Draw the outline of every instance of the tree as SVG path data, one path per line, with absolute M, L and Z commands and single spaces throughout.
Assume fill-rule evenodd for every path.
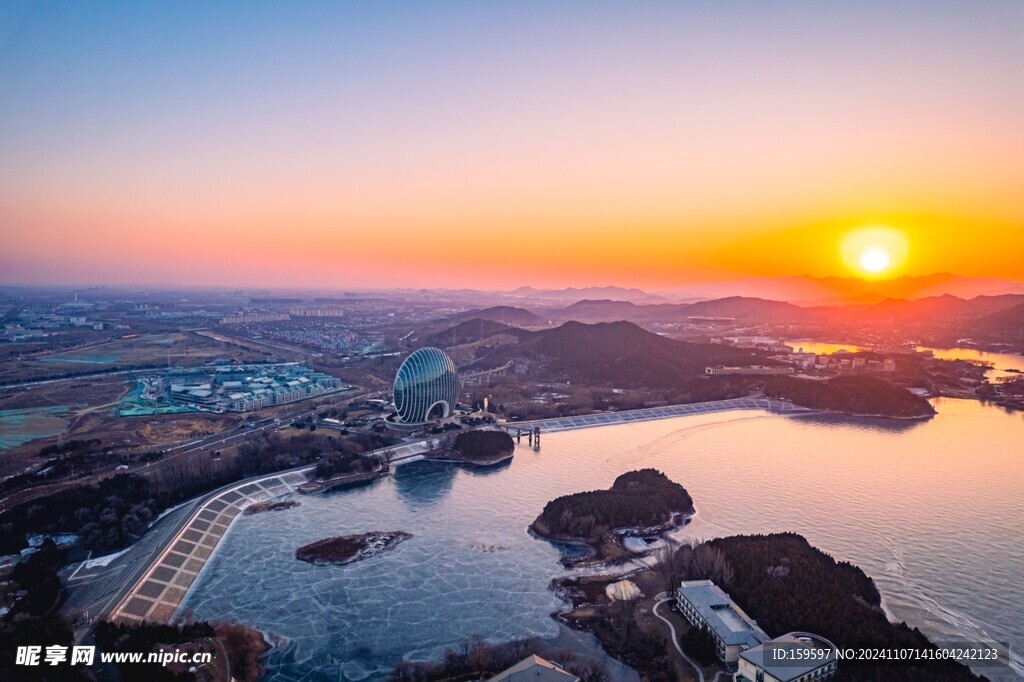
M 717 660 L 717 650 L 715 638 L 706 626 L 692 627 L 681 636 L 681 646 L 685 652 L 704 666 L 710 665 Z

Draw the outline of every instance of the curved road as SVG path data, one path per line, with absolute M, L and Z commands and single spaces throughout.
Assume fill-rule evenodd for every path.
M 652 613 L 669 627 L 673 644 L 678 652 L 688 664 L 692 667 L 696 674 L 698 682 L 705 682 L 704 674 L 701 667 L 682 650 L 674 625 L 667 619 L 659 614 L 657 609 L 662 604 L 673 600 L 671 597 L 663 597 L 658 600 L 652 609 Z M 714 678 L 717 682 L 718 675 Z

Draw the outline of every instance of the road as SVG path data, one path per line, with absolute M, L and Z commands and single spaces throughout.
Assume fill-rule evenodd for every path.
M 221 432 L 168 447 L 164 450 L 165 456 L 158 461 L 125 465 L 112 464 L 93 470 L 88 478 L 68 479 L 17 490 L 0 500 L 0 513 L 37 497 L 58 492 L 63 489 L 92 483 L 101 477 L 115 472 L 122 466 L 128 466 L 122 472 L 143 474 L 148 470 L 161 466 L 166 462 L 190 455 L 227 448 L 269 430 L 274 430 L 310 413 L 354 401 L 370 399 L 381 395 L 382 391 L 373 391 L 356 395 L 336 394 L 339 399 L 334 402 L 314 407 L 308 401 L 330 398 L 331 394 L 312 397 L 295 403 L 295 408 L 276 417 L 267 418 L 236 427 L 227 432 Z
M 123 375 L 141 375 L 149 373 L 153 373 L 154 369 L 131 369 L 127 370 L 122 370 L 102 372 L 96 372 L 84 374 L 78 374 L 66 377 L 30 381 L 0 385 L 0 391 L 17 391 L 29 389 L 40 386 L 68 382 L 78 382 L 85 379 L 113 377 Z
M 508 422 L 500 425 L 507 430 L 521 430 L 524 435 L 535 427 L 539 427 L 542 433 L 546 433 L 608 425 L 637 422 L 738 410 L 761 410 L 779 414 L 809 414 L 815 411 L 782 400 L 748 397 L 745 398 L 688 403 L 610 412 L 598 412 L 586 415 L 559 417 L 519 422 Z
M 344 403 L 369 399 L 380 396 L 382 392 L 369 392 L 357 395 L 348 395 L 344 393 L 337 394 L 340 399 L 332 403 L 315 406 L 304 404 L 308 401 L 328 397 L 323 395 L 307 399 L 296 404 L 301 406 L 277 416 L 251 422 L 238 427 L 227 433 L 223 432 L 166 448 L 164 457 L 152 464 L 135 466 L 130 469 L 140 473 L 148 467 L 159 467 L 162 463 L 188 455 L 207 451 L 211 452 L 236 445 L 245 440 L 269 430 L 277 430 L 304 416 Z
M 173 508 L 157 520 L 142 537 L 107 566 L 98 570 L 82 571 L 80 566 L 73 571 L 69 567 L 60 573 L 67 584 L 67 598 L 63 608 L 65 612 L 75 608 L 87 610 L 92 618 L 108 613 L 143 577 L 152 565 L 153 561 L 192 518 L 198 508 L 208 500 L 225 491 L 244 484 L 250 480 L 265 478 L 267 474 L 225 485 Z M 309 468 L 308 463 L 279 473 L 284 474 Z
M 658 612 L 658 607 L 664 603 L 672 601 L 672 598 L 659 595 L 659 599 L 652 609 L 652 613 L 666 624 L 669 628 L 671 635 L 671 639 L 676 649 L 680 655 L 695 671 L 698 682 L 705 682 L 703 671 L 699 665 L 683 651 L 680 645 L 680 640 L 673 624 Z M 718 677 L 716 674 L 716 681 Z

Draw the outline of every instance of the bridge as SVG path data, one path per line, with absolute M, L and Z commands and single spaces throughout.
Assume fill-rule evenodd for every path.
M 483 370 L 459 375 L 460 381 L 463 385 L 481 384 L 485 378 L 494 375 L 504 375 L 513 367 L 514 363 L 510 360 L 502 366 L 487 370 Z

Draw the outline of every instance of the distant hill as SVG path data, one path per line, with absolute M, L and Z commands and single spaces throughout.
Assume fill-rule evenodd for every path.
M 652 321 L 673 322 L 684 321 L 690 317 L 725 317 L 747 322 L 776 322 L 799 321 L 806 319 L 812 315 L 808 310 L 788 303 L 748 297 L 731 297 L 692 303 L 641 305 L 626 301 L 602 300 L 583 300 L 551 313 L 551 318 L 591 322 L 624 320 L 637 322 Z
M 767 360 L 765 354 L 721 345 L 689 343 L 670 339 L 645 330 L 633 323 L 624 321 L 590 324 L 570 321 L 556 328 L 532 332 L 515 345 L 501 348 L 488 360 L 489 364 L 511 359 L 523 361 L 532 366 L 543 365 L 546 374 L 559 376 L 573 382 L 620 387 L 644 387 L 659 388 L 676 387 L 703 376 L 706 366 L 749 364 L 778 364 Z
M 646 306 L 640 306 L 628 301 L 618 301 L 607 299 L 600 300 L 582 300 L 561 309 L 552 311 L 551 316 L 556 319 L 589 322 L 607 322 L 623 320 L 636 320 L 645 319 Z
M 809 316 L 829 317 L 864 323 L 875 322 L 935 322 L 958 323 L 982 318 L 1011 308 L 1020 303 L 1024 303 L 1024 295 L 983 296 L 967 300 L 949 295 L 929 297 L 911 301 L 907 300 L 887 299 L 872 305 L 864 306 L 835 307 L 807 309 Z
M 517 336 L 530 334 L 524 330 L 497 322 L 480 318 L 476 318 L 461 322 L 455 326 L 437 333 L 428 339 L 427 344 L 443 348 L 475 342 L 498 334 L 507 333 Z
M 542 299 L 548 299 L 552 301 L 574 301 L 598 299 L 639 302 L 661 302 L 667 300 L 663 296 L 652 294 L 636 288 L 626 288 L 614 286 L 557 289 L 537 289 L 529 286 L 525 286 L 506 293 L 510 295 Z
M 730 317 L 746 321 L 773 321 L 780 322 L 801 320 L 808 316 L 807 311 L 800 307 L 786 302 L 756 298 L 735 296 L 695 303 L 680 307 L 687 317 Z
M 584 300 L 549 313 L 553 319 L 592 322 L 625 320 L 635 322 L 684 322 L 691 318 L 731 318 L 742 323 L 801 323 L 942 322 L 958 323 L 977 319 L 1006 310 L 1024 302 L 1024 295 L 1009 294 L 997 296 L 982 296 L 967 300 L 949 295 L 912 300 L 888 299 L 861 305 L 804 307 L 781 301 L 737 296 L 685 304 L 664 304 L 642 305 L 624 301 L 602 300 Z
M 487 308 L 470 310 L 453 316 L 449 319 L 452 324 L 474 319 L 481 319 L 500 323 L 512 326 L 531 326 L 545 323 L 545 319 L 526 309 L 518 307 L 501 305 Z
M 929 402 L 905 389 L 879 378 L 866 376 L 841 376 L 822 382 L 775 375 L 768 380 L 764 390 L 769 397 L 791 400 L 801 406 L 856 415 L 901 418 L 921 418 L 933 416 L 936 412 Z
M 983 317 L 976 323 L 975 332 L 980 336 L 994 337 L 1006 341 L 1024 341 L 1024 302 L 1013 307 Z
M 690 297 L 697 296 L 712 299 L 735 296 L 757 296 L 809 306 L 825 306 L 875 303 L 887 299 L 912 300 L 950 295 L 966 299 L 982 296 L 993 296 L 1005 294 L 1024 294 L 1024 284 L 1003 279 L 968 277 L 947 273 L 935 273 L 923 276 L 906 276 L 884 280 L 867 280 L 856 278 L 798 276 L 794 277 L 758 278 L 677 288 L 663 293 L 670 298 Z
M 887 319 L 895 321 L 907 319 L 925 320 L 930 319 L 949 319 L 977 316 L 974 308 L 969 301 L 950 295 L 945 295 L 938 297 L 930 297 L 913 301 L 888 299 L 871 306 L 869 310 L 863 311 L 863 315 L 869 315 L 877 319 Z

